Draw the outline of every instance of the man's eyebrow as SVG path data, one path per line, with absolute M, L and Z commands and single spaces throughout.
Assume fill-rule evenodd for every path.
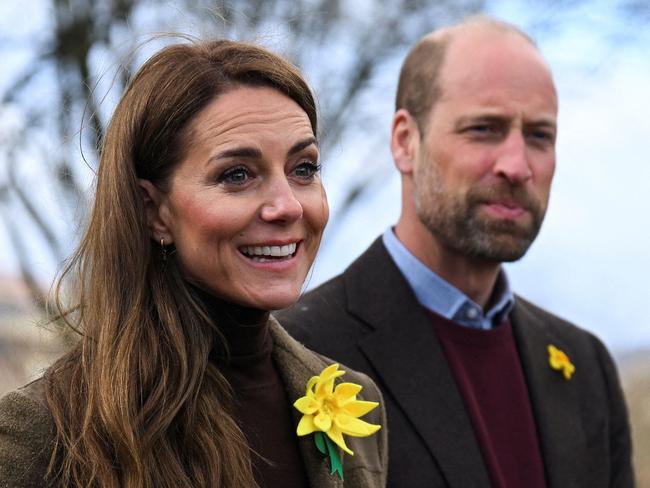
M 507 122 L 509 118 L 507 115 L 493 114 L 485 113 L 487 114 L 478 114 L 462 116 L 457 119 L 455 123 L 456 127 L 464 126 L 468 124 L 485 122 L 500 123 Z M 557 125 L 556 121 L 551 117 L 541 117 L 534 120 L 524 120 L 524 126 L 545 127 L 555 129 Z
M 504 115 L 484 113 L 480 114 L 465 115 L 458 118 L 455 123 L 455 126 L 458 127 L 473 123 L 482 122 L 504 122 L 508 117 Z
M 288 152 L 288 156 L 292 156 L 296 154 L 313 144 L 319 146 L 316 138 L 312 136 L 301 141 L 295 144 L 290 148 Z
M 543 118 L 541 119 L 525 122 L 525 125 L 530 127 L 543 128 L 549 128 L 555 130 L 557 126 L 556 120 L 548 119 Z

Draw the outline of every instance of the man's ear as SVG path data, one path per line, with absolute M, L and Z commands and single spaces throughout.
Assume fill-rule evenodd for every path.
M 173 236 L 168 224 L 169 218 L 169 214 L 166 195 L 150 181 L 145 179 L 138 179 L 138 184 L 142 190 L 147 221 L 151 232 L 151 238 L 156 241 L 164 239 L 166 245 L 173 244 Z
M 391 130 L 391 150 L 396 167 L 403 175 L 413 173 L 416 156 L 419 152 L 420 136 L 418 126 L 415 120 L 407 110 L 403 109 L 399 109 L 394 115 Z

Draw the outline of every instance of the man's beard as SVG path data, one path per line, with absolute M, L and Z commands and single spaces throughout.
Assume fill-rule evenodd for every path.
M 524 255 L 539 232 L 545 213 L 545 207 L 522 186 L 509 184 L 505 179 L 490 186 L 479 186 L 472 188 L 464 195 L 459 195 L 446 188 L 435 166 L 435 162 L 425 155 L 415 174 L 414 195 L 417 215 L 420 220 L 444 247 L 464 256 L 497 263 L 516 261 Z M 481 204 L 509 199 L 529 212 L 525 222 L 491 217 L 478 213 Z

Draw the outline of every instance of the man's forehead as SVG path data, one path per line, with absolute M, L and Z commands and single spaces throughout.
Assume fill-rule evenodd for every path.
M 443 93 L 450 90 L 458 89 L 462 90 L 463 86 L 472 87 L 477 90 L 488 91 L 491 86 L 507 84 L 516 88 L 518 84 L 524 89 L 548 90 L 555 91 L 550 69 L 536 47 L 528 40 L 516 33 L 480 27 L 465 28 L 463 32 L 457 32 L 451 37 L 440 73 L 440 87 Z
M 460 64 L 470 70 L 484 61 L 498 59 L 514 61 L 507 56 L 513 52 L 526 53 L 531 60 L 535 60 L 540 64 L 547 65 L 536 46 L 526 38 L 514 31 L 508 31 L 488 26 L 459 27 L 449 31 L 445 36 L 447 40 L 447 47 L 443 71 L 450 65 Z

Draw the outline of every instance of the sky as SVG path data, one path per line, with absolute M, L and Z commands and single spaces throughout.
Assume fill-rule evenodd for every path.
M 650 97 L 647 93 L 650 83 L 650 27 L 627 33 L 611 9 L 611 2 L 587 1 L 582 9 L 549 13 L 544 6 L 531 9 L 528 3 L 504 0 L 490 3 L 488 13 L 518 25 L 535 37 L 555 76 L 560 103 L 557 167 L 549 208 L 542 231 L 526 256 L 519 262 L 505 266 L 514 290 L 531 301 L 595 333 L 617 354 L 650 346 L 650 318 L 645 311 L 650 301 L 650 228 L 650 163 L 647 149 L 650 138 Z M 384 126 L 385 144 L 372 153 L 372 158 L 384 163 L 372 190 L 365 193 L 360 202 L 328 231 L 307 287 L 311 288 L 340 272 L 380 234 L 397 220 L 400 209 L 400 184 L 397 171 L 392 169 L 388 145 L 391 114 L 389 101 L 378 105 L 376 116 L 380 127 Z M 327 171 L 341 166 L 324 162 L 324 180 L 333 215 L 337 214 L 345 190 L 350 186 L 351 172 Z M 369 155 L 347 139 L 345 144 L 335 146 L 328 158 L 345 161 L 360 171 L 373 171 Z M 7 232 L 0 220 L 0 274 L 16 273 L 15 258 L 6 237 Z M 0 49 L 3 67 L 0 71 L 0 87 L 4 83 L 2 71 L 26 62 L 29 50 L 9 49 Z M 385 90 L 394 93 L 401 57 L 383 71 Z M 24 27 L 0 7 L 0 32 L 19 31 Z M 29 13 L 22 18 L 43 21 L 42 3 L 35 0 L 20 7 Z M 0 143 L 11 121 L 11 109 L 0 106 Z M 44 193 L 43 200 L 49 205 L 59 204 L 55 196 Z M 35 240 L 29 242 L 37 262 L 41 254 Z M 543 30 L 536 22 L 541 16 L 549 23 Z M 43 274 L 49 276 L 54 272 L 43 263 Z M 29 225 L 19 220 L 15 225 Z

